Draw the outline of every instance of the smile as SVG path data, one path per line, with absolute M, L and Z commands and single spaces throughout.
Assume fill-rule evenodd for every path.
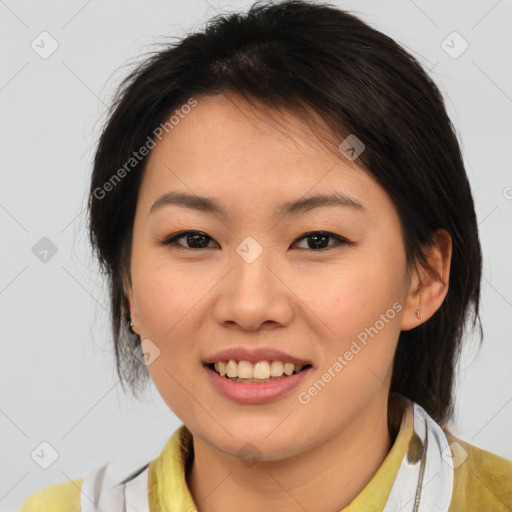
M 241 403 L 250 403 L 254 404 L 270 402 L 281 397 L 297 386 L 313 369 L 312 365 L 295 365 L 291 363 L 292 367 L 279 361 L 275 361 L 271 364 L 267 361 L 260 361 L 255 364 L 245 361 L 228 360 L 215 363 L 205 364 L 204 367 L 208 377 L 216 390 L 226 398 Z M 272 364 L 275 375 L 271 375 Z M 255 378 L 255 374 L 261 376 Z
M 269 381 L 275 380 L 283 377 L 283 375 L 289 376 L 298 373 L 311 365 L 306 365 L 296 364 L 289 362 L 284 363 L 278 360 L 274 360 L 270 362 L 266 360 L 257 361 L 254 365 L 252 362 L 244 360 L 239 361 L 232 359 L 213 363 L 208 366 L 221 376 L 238 381 L 252 382 Z

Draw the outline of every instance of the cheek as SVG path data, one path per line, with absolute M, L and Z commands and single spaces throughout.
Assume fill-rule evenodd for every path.
M 212 286 L 200 274 L 199 266 L 194 268 L 192 264 L 187 267 L 171 262 L 164 248 L 156 248 L 143 241 L 140 232 L 136 230 L 134 238 L 131 261 L 131 273 L 135 304 L 140 326 L 141 340 L 149 339 L 156 355 L 146 367 L 154 385 L 168 406 L 181 418 L 184 411 L 190 410 L 190 394 L 197 396 L 196 382 L 188 377 L 193 371 L 193 365 L 198 365 L 198 356 L 193 348 L 197 331 L 192 324 L 195 317 L 190 313 L 196 311 L 201 304 L 200 300 Z
M 324 331 L 329 334 L 323 337 L 323 352 L 321 373 L 326 372 L 337 375 L 329 386 L 330 391 L 323 396 L 326 405 L 335 396 L 343 396 L 345 400 L 353 400 L 374 392 L 388 378 L 388 374 L 392 367 L 394 354 L 400 330 L 401 293 L 400 280 L 391 266 L 386 266 L 384 259 L 376 262 L 370 258 L 359 258 L 357 262 L 346 266 L 339 272 L 330 272 L 321 293 L 315 296 L 313 309 L 329 329 Z M 356 386 L 359 392 L 354 392 Z
M 190 420 L 187 412 L 190 408 L 190 396 L 200 396 L 199 384 L 190 377 L 200 365 L 197 344 L 197 334 L 199 327 L 197 321 L 201 305 L 200 300 L 211 286 L 202 279 L 196 277 L 189 272 L 180 271 L 148 266 L 146 267 L 144 280 L 140 281 L 138 288 L 139 306 L 144 337 L 150 339 L 158 349 L 159 355 L 148 367 L 148 371 L 155 387 L 167 404 L 182 421 L 185 416 Z
M 399 300 L 399 288 L 391 282 L 393 278 L 381 269 L 368 271 L 363 271 L 352 268 L 350 272 L 336 275 L 337 279 L 332 278 L 322 295 L 317 297 L 314 309 L 323 324 L 329 326 L 328 336 L 322 336 L 322 350 L 321 361 L 316 380 L 312 387 L 303 390 L 301 405 L 310 399 L 310 411 L 318 411 L 318 427 L 321 431 L 322 422 L 334 425 L 342 418 L 350 418 L 359 415 L 363 406 L 389 385 L 396 343 L 400 332 L 399 313 L 401 306 Z
M 382 264 L 370 261 L 366 262 L 362 258 L 356 263 L 348 264 L 338 271 L 331 267 L 324 277 L 317 275 L 302 280 L 301 291 L 297 293 L 318 316 L 328 328 L 329 338 L 340 339 L 347 339 L 355 336 L 366 327 L 370 327 L 400 299 L 400 286 L 397 286 L 398 279 Z M 396 316 L 393 309 L 388 316 Z
M 175 331 L 183 327 L 182 320 L 186 317 L 190 319 L 189 313 L 199 305 L 200 300 L 212 285 L 207 274 L 201 272 L 200 267 L 189 263 L 187 267 L 177 264 L 172 266 L 154 257 L 140 260 L 140 265 L 133 270 L 134 289 L 136 294 L 138 311 L 141 324 L 146 330 L 145 335 L 160 340 L 164 340 L 173 335 Z

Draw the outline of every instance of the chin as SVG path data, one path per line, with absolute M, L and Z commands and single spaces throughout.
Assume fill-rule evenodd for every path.
M 217 436 L 212 437 L 210 430 L 205 439 L 212 447 L 225 454 L 235 457 L 245 462 L 248 467 L 255 461 L 274 461 L 286 459 L 295 455 L 300 451 L 300 444 L 298 444 L 295 436 L 285 431 L 278 435 L 277 430 L 267 429 L 264 431 L 254 432 L 250 433 L 242 429 L 232 430 L 226 426 L 227 431 L 233 433 L 233 438 L 222 429 Z

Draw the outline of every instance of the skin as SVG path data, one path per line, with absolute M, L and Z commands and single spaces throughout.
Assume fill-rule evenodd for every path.
M 147 366 L 152 380 L 166 403 L 193 434 L 195 459 L 186 481 L 199 512 L 280 510 L 314 511 L 339 510 L 347 505 L 365 488 L 393 445 L 386 419 L 393 358 L 400 331 L 414 328 L 432 316 L 444 300 L 449 287 L 422 268 L 414 272 L 407 268 L 399 216 L 388 194 L 352 161 L 326 150 L 310 132 L 308 126 L 290 114 L 280 113 L 287 133 L 240 98 L 219 95 L 198 98 L 198 104 L 151 151 L 140 188 L 134 224 L 128 299 L 135 332 L 156 345 L 161 354 Z M 241 404 L 223 397 L 209 382 L 201 361 L 218 350 L 239 345 L 275 347 L 313 362 L 314 370 L 300 386 L 275 401 L 262 404 Z M 299 403 L 297 393 L 308 389 L 351 345 L 364 328 L 372 326 L 396 302 L 403 307 L 308 404 Z M 364 206 L 364 211 L 333 206 L 315 208 L 304 213 L 273 217 L 274 207 L 303 196 L 342 191 Z M 149 215 L 149 210 L 158 197 L 172 190 L 213 198 L 226 204 L 227 216 L 176 206 L 166 206 Z M 438 231 L 438 241 L 428 255 L 433 269 L 448 284 L 452 241 L 446 231 Z M 319 250 L 301 235 L 318 230 L 331 232 L 353 243 L 339 246 L 332 237 L 323 242 L 331 247 Z M 264 250 L 250 265 L 235 250 L 250 235 Z M 195 246 L 185 237 L 168 246 L 158 243 L 182 230 L 196 230 L 208 235 Z M 249 442 L 257 447 L 259 460 L 255 465 L 246 465 L 236 454 Z M 421 278 L 421 320 L 416 316 Z

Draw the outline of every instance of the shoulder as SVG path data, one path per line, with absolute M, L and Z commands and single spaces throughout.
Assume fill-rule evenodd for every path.
M 134 465 L 133 461 L 124 459 L 110 462 L 93 470 L 84 477 L 41 489 L 27 497 L 17 512 L 81 512 L 82 494 L 88 498 L 83 505 L 89 510 L 101 510 L 100 506 L 109 503 L 109 507 L 125 510 L 128 499 L 131 506 L 137 504 L 137 510 L 145 510 L 148 498 L 148 479 L 150 463 Z
M 46 487 L 35 492 L 26 498 L 18 512 L 80 512 L 80 492 L 84 478 L 79 478 L 68 482 Z
M 447 439 L 451 450 L 451 464 L 454 469 L 454 487 L 452 500 L 449 512 L 466 512 L 486 510 L 496 512 L 512 510 L 512 461 L 480 448 L 458 438 L 448 431 L 444 430 Z

